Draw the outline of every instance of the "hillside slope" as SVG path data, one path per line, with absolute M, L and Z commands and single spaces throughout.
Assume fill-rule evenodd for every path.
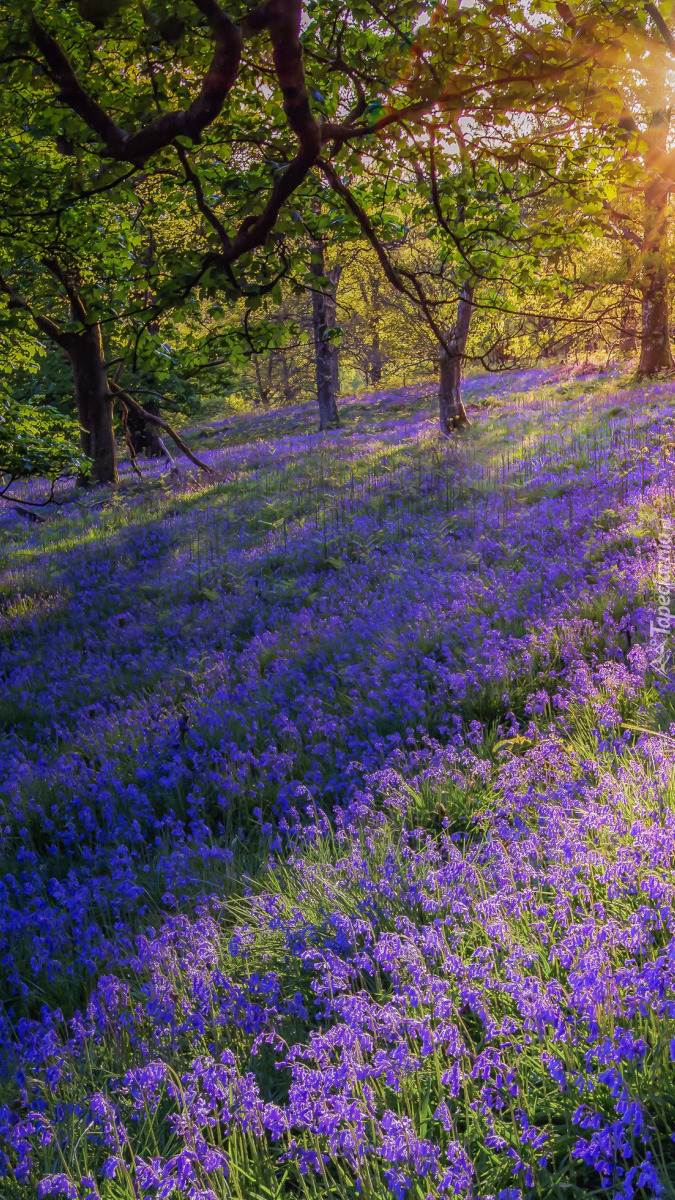
M 467 387 L 474 425 L 461 439 L 440 443 L 426 390 L 353 398 L 337 435 L 307 434 L 309 413 L 299 407 L 194 432 L 214 478 L 152 474 L 96 507 L 66 506 L 42 526 L 6 516 L 0 534 L 1 807 L 0 944 L 3 1079 L 0 1083 L 0 1190 L 8 1199 L 50 1195 L 107 1200 L 315 1197 L 319 1198 L 675 1196 L 675 735 L 672 675 L 652 629 L 675 508 L 672 389 L 623 389 L 618 378 L 566 381 L 532 371 L 506 380 L 475 379 Z

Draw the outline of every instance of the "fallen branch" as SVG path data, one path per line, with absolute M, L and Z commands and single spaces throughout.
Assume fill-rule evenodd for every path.
M 165 420 L 146 411 L 128 392 L 113 380 L 109 380 L 109 385 L 115 394 L 119 396 L 127 406 L 131 406 L 146 422 L 156 425 L 165 430 L 187 457 L 198 467 L 206 473 L 213 474 L 213 469 L 194 454 L 183 440 Z
M 60 502 L 54 499 L 56 480 L 51 481 L 49 496 L 45 500 L 34 501 L 20 497 L 13 496 L 9 490 L 17 480 L 12 476 L 7 483 L 3 485 L 0 491 L 0 499 L 15 505 L 15 510 L 23 515 L 36 520 L 44 521 L 45 519 L 28 512 L 27 509 L 46 507 L 51 504 L 61 507 L 64 502 Z
M 168 450 L 161 436 L 157 435 L 157 441 L 172 470 L 178 471 L 178 467 L 174 459 Z
M 142 477 L 141 472 L 137 464 L 136 457 L 128 426 L 128 407 L 125 400 L 121 399 L 122 417 L 122 421 L 125 440 L 130 457 L 131 466 L 138 477 Z
M 46 518 L 35 512 L 30 509 L 26 508 L 21 505 L 15 503 L 14 511 L 18 514 L 21 515 L 30 521 L 36 523 L 46 523 Z

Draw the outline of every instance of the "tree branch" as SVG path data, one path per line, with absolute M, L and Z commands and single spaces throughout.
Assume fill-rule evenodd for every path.
M 675 39 L 666 22 L 655 3 L 650 2 L 645 5 L 646 10 L 652 18 L 660 33 L 666 46 L 671 53 L 675 55 Z
M 113 380 L 109 380 L 109 385 L 113 392 L 117 395 L 143 419 L 147 422 L 156 425 L 165 430 L 188 458 L 203 471 L 209 474 L 213 474 L 213 468 L 195 456 L 184 441 L 165 420 L 146 411 L 126 390 Z
M 258 216 L 245 218 L 235 237 L 227 261 L 231 262 L 245 253 L 261 245 L 273 227 L 284 203 L 300 185 L 319 158 L 322 144 L 322 129 L 312 112 L 307 91 L 303 62 L 303 52 L 300 38 L 301 0 L 266 0 L 246 18 L 245 30 L 256 33 L 267 27 L 271 39 L 275 72 L 283 98 L 284 110 L 289 126 L 299 140 L 298 151 L 277 180 L 262 211 Z
M 300 25 L 302 10 L 301 0 L 267 0 L 264 6 L 267 16 L 266 22 L 272 44 L 274 67 L 283 98 L 285 115 L 291 128 L 298 138 L 301 154 L 316 161 L 321 151 L 321 129 L 311 110 L 304 73 L 302 44 L 300 40 Z
M 63 269 L 56 258 L 45 256 L 41 260 L 43 266 L 52 273 L 61 284 L 68 298 L 73 318 L 85 324 L 87 315 L 85 307 L 67 271 Z
M 214 121 L 221 111 L 226 97 L 237 79 L 243 42 L 240 30 L 215 0 L 193 0 L 196 7 L 208 20 L 214 36 L 214 52 L 197 97 L 186 109 L 166 113 L 134 133 L 128 134 L 115 123 L 99 103 L 89 95 L 80 82 L 69 60 L 56 41 L 31 12 L 29 19 L 29 30 L 34 41 L 44 58 L 49 76 L 59 88 L 59 98 L 83 119 L 90 129 L 98 135 L 113 158 L 139 165 L 179 136 L 185 136 L 197 143 L 204 129 Z
M 179 143 L 175 142 L 174 147 L 183 168 L 186 180 L 191 184 L 194 193 L 197 206 L 205 220 L 212 226 L 227 252 L 231 247 L 231 240 L 225 228 L 217 215 L 206 202 L 200 178 L 190 164 L 186 151 Z
M 30 315 L 38 329 L 56 343 L 65 349 L 69 343 L 71 335 L 62 333 L 51 319 L 35 313 L 30 304 L 18 295 L 2 276 L 0 276 L 0 289 L 9 299 L 9 308 L 21 308 Z
M 141 478 L 141 472 L 137 464 L 136 456 L 131 437 L 128 424 L 128 407 L 125 399 L 121 397 L 122 422 L 125 440 L 129 454 L 132 468 L 137 476 Z

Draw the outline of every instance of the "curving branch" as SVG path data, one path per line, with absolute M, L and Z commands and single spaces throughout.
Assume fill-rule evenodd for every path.
M 271 41 L 275 75 L 282 95 L 287 123 L 299 142 L 298 150 L 278 178 L 260 214 L 247 216 L 232 240 L 215 214 L 207 205 L 199 178 L 176 139 L 183 135 L 198 143 L 202 132 L 217 118 L 239 72 L 243 42 L 242 31 L 214 0 L 192 0 L 210 23 L 215 39 L 215 51 L 198 96 L 186 110 L 166 113 L 133 134 L 126 133 L 84 89 L 64 51 L 31 12 L 29 24 L 32 36 L 43 56 L 50 76 L 59 88 L 59 97 L 101 138 L 110 157 L 139 166 L 157 151 L 173 143 L 203 216 L 213 227 L 224 247 L 220 262 L 227 266 L 244 254 L 262 245 L 275 224 L 281 209 L 318 160 L 324 138 L 322 128 L 312 112 L 306 84 L 300 35 L 302 0 L 266 0 L 245 17 L 242 28 L 248 37 L 267 30 Z M 360 104 L 355 113 L 363 113 Z
M 205 219 L 212 227 L 226 250 L 231 249 L 231 240 L 225 228 L 215 212 L 207 203 L 200 178 L 190 164 L 186 151 L 179 143 L 175 141 L 174 148 L 183 168 L 186 180 L 190 183 L 194 193 L 197 207 Z
M 132 469 L 139 478 L 141 477 L 141 472 L 138 466 L 135 452 L 132 441 L 128 423 L 128 407 L 124 398 L 120 399 L 123 430 Z
M 168 146 L 177 136 L 185 136 L 197 143 L 203 132 L 220 114 L 226 98 L 238 77 L 243 41 L 240 30 L 215 0 L 192 0 L 196 7 L 208 20 L 214 39 L 214 52 L 197 96 L 186 109 L 165 113 L 131 135 L 119 127 L 99 103 L 90 96 L 80 82 L 67 56 L 57 42 L 31 12 L 29 16 L 29 30 L 34 42 L 44 58 L 49 76 L 59 88 L 59 98 L 81 117 L 91 130 L 100 137 L 112 158 L 139 166 L 158 150 Z
M 307 90 L 303 62 L 303 51 L 300 35 L 302 0 L 268 0 L 261 7 L 272 45 L 275 72 L 283 96 L 284 110 L 289 125 L 298 138 L 301 154 L 316 161 L 321 151 L 322 140 L 321 127 L 312 112 Z
M 652 18 L 666 46 L 671 54 L 675 54 L 675 38 L 661 13 L 655 3 L 648 2 L 644 5 L 646 10 Z
M 275 225 L 280 211 L 286 201 L 301 184 L 317 161 L 318 155 L 306 154 L 301 150 L 290 162 L 276 182 L 262 211 L 259 215 L 246 218 L 242 223 L 233 241 L 230 255 L 225 257 L 229 263 L 244 254 L 262 245 Z
M 131 408 L 144 420 L 165 430 L 188 458 L 192 462 L 206 473 L 213 474 L 213 468 L 193 454 L 189 447 L 181 437 L 173 429 L 169 424 L 160 417 L 148 412 L 123 388 L 111 378 L 109 385 L 114 394 L 118 396 L 125 405 Z
M 37 328 L 54 342 L 64 348 L 69 345 L 73 335 L 62 332 L 52 320 L 36 312 L 28 302 L 17 294 L 8 282 L 0 275 L 0 290 L 9 298 L 9 309 L 21 309 L 31 317 Z

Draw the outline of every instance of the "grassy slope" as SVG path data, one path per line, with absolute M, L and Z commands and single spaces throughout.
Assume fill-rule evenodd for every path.
M 670 1081 L 673 800 L 672 744 L 625 727 L 669 728 L 673 696 L 646 668 L 644 653 L 660 520 L 672 507 L 672 420 L 669 394 L 622 392 L 616 379 L 548 383 L 532 372 L 508 385 L 487 379 L 470 385 L 477 420 L 460 445 L 440 446 L 433 431 L 431 399 L 417 393 L 352 401 L 338 437 L 306 436 L 307 411 L 264 414 L 194 439 L 213 456 L 214 481 L 129 483 L 112 503 L 31 531 L 14 521 L 3 534 L 4 809 L 3 920 L 6 1023 L 7 1096 L 8 1195 L 59 1194 L 216 1196 L 507 1195 L 672 1194 L 675 1099 Z M 54 1006 L 67 1018 L 89 1000 L 88 1019 L 67 1029 Z

